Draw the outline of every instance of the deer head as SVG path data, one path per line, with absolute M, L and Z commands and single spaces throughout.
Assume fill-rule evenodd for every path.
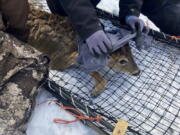
M 128 43 L 127 45 L 126 45 L 123 47 L 119 49 L 112 53 L 111 53 L 110 57 L 111 55 L 109 62 L 109 67 L 111 67 L 111 68 L 121 72 L 129 73 L 131 75 L 138 75 L 140 72 L 140 70 L 134 60 L 133 57 L 130 46 L 129 45 Z

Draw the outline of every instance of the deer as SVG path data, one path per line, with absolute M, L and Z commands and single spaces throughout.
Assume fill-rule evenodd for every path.
M 51 14 L 31 7 L 31 8 L 27 24 L 30 30 L 29 43 L 38 50 L 50 57 L 51 61 L 50 65 L 50 69 L 56 70 L 60 70 L 62 71 L 74 64 L 76 64 L 76 59 L 78 55 L 77 48 L 75 44 L 75 39 L 76 35 L 67 17 L 64 17 Z M 119 49 L 111 53 L 110 54 L 109 62 L 108 65 L 109 67 L 118 71 L 121 72 L 136 76 L 140 73 L 140 70 L 133 58 L 133 55 L 131 51 L 131 47 L 127 43 L 126 45 Z M 99 72 L 91 72 L 90 74 L 95 81 L 95 86 L 93 90 L 91 90 L 91 94 L 94 98 L 95 97 L 99 96 L 105 89 L 107 82 L 102 76 Z

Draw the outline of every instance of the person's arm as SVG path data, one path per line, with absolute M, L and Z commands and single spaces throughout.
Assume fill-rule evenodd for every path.
M 143 3 L 144 3 L 144 0 L 120 0 L 119 4 L 120 10 L 119 16 L 121 21 L 123 22 L 121 23 L 125 23 L 125 20 L 127 16 L 135 16 L 139 17 Z
M 73 26 L 79 35 L 83 40 L 85 40 L 89 37 L 94 33 L 99 30 L 102 30 L 102 28 L 100 24 L 99 19 L 97 17 L 96 12 L 93 6 L 90 1 L 91 0 L 59 0 L 65 11 L 68 15 L 73 25 Z

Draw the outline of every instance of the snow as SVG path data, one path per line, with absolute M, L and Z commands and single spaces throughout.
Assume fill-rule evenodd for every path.
M 34 110 L 30 121 L 28 125 L 27 132 L 26 130 L 27 135 L 97 135 L 97 133 L 91 129 L 87 127 L 80 122 L 78 122 L 67 124 L 58 124 L 53 122 L 53 121 L 55 118 L 59 118 L 65 120 L 74 120 L 75 118 L 71 115 L 58 107 L 55 103 L 49 102 L 44 103 L 39 105 L 39 103 L 41 103 L 45 101 L 54 100 L 56 100 L 53 96 L 43 89 L 42 90 L 39 94 L 36 99 L 36 105 Z

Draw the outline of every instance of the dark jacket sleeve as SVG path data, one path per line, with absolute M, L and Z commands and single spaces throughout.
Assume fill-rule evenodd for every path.
M 122 21 L 123 24 L 125 21 L 125 17 L 129 15 L 132 15 L 139 16 L 141 11 L 142 6 L 144 2 L 144 0 L 120 0 L 119 4 L 120 10 L 119 16 L 121 21 Z
M 101 29 L 103 29 L 102 28 L 99 21 L 98 17 L 97 17 L 95 9 L 91 3 L 90 0 L 60 0 L 60 2 L 65 11 L 69 17 L 73 25 L 77 32 L 84 41 L 86 39 L 95 32 Z

